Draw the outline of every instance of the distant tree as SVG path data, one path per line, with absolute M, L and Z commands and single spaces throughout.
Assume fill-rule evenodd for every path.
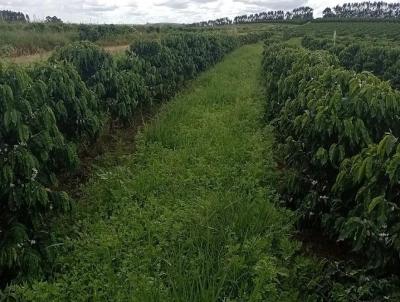
M 23 22 L 21 23 L 29 22 L 29 16 L 24 14 L 21 12 L 16 12 L 8 10 L 0 10 L 0 21 L 7 22 Z
M 336 16 L 334 12 L 333 12 L 331 8 L 327 7 L 329 8 L 324 9 L 323 14 L 323 18 L 329 18 L 334 17 Z
M 324 10 L 323 14 L 324 18 L 332 17 L 343 18 L 379 18 L 383 19 L 396 18 L 400 18 L 400 3 L 388 3 L 380 1 L 381 2 L 365 2 L 347 3 L 333 7 L 333 9 L 329 8 L 329 7 Z
M 292 12 L 292 19 L 313 20 L 313 8 L 309 7 L 298 7 L 300 8 L 295 8 Z
M 285 13 L 285 16 L 286 20 L 291 20 L 293 16 L 293 13 L 288 11 L 288 12 Z
M 48 16 L 45 18 L 45 22 L 48 23 L 63 23 L 63 21 L 59 18 L 55 16 L 51 17 L 52 16 Z
M 290 12 L 286 12 L 282 10 L 262 12 L 248 15 L 243 15 L 237 16 L 232 20 L 228 18 L 222 18 L 214 20 L 205 21 L 191 24 L 191 26 L 207 27 L 208 26 L 217 26 L 233 24 L 259 23 L 266 22 L 270 22 L 288 20 L 313 20 L 313 9 L 309 7 L 299 7 Z

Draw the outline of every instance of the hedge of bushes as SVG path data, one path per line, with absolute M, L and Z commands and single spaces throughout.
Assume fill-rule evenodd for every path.
M 327 50 L 336 55 L 339 59 L 340 64 L 345 68 L 354 70 L 358 72 L 369 71 L 384 80 L 390 81 L 390 82 L 394 88 L 399 89 L 400 87 L 400 48 L 384 45 L 375 45 L 357 40 L 344 43 L 337 43 L 335 46 L 332 39 L 320 39 L 309 36 L 305 36 L 302 40 L 302 45 L 308 49 L 313 50 Z
M 284 188 L 289 205 L 299 210 L 305 224 L 320 226 L 335 239 L 348 241 L 355 250 L 366 256 L 371 267 L 388 268 L 399 267 L 400 243 L 400 205 L 398 201 L 400 179 L 398 138 L 400 134 L 400 93 L 388 84 L 368 72 L 358 73 L 341 68 L 337 57 L 325 51 L 312 51 L 276 44 L 266 48 L 263 63 L 266 80 L 266 90 L 268 98 L 268 119 L 275 127 L 284 155 L 284 169 L 287 173 Z

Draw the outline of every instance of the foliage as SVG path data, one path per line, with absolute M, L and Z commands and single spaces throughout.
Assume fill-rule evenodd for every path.
M 54 112 L 58 127 L 67 139 L 71 140 L 82 139 L 82 135 L 91 140 L 95 139 L 100 130 L 102 117 L 97 98 L 86 86 L 79 75 L 74 66 L 68 63 L 44 63 L 46 64 L 35 65 L 28 71 L 32 78 L 43 81 L 46 85 L 48 96 L 47 104 Z
M 323 12 L 323 18 L 363 18 L 367 19 L 374 18 L 384 19 L 399 18 L 400 16 L 400 3 L 388 3 L 380 1 L 378 2 L 370 2 L 365 1 L 365 2 L 346 3 L 342 5 L 337 5 L 331 9 L 330 7 L 326 8 Z
M 333 42 L 333 36 L 335 31 L 337 37 L 336 42 L 347 45 L 356 42 L 377 46 L 398 46 L 397 42 L 400 37 L 400 22 L 392 19 L 365 19 L 353 18 L 349 19 L 325 18 L 321 18 L 300 26 L 287 26 L 282 29 L 288 32 L 288 37 L 301 37 L 308 36 L 317 39 L 328 39 Z
M 149 103 L 151 96 L 157 100 L 165 100 L 174 95 L 177 89 L 181 88 L 184 82 L 192 78 L 198 73 L 217 62 L 227 53 L 238 45 L 238 41 L 233 37 L 222 37 L 188 34 L 184 35 L 174 35 L 164 39 L 161 43 L 154 41 L 139 41 L 132 46 L 126 58 L 116 62 L 111 55 L 90 42 L 77 42 L 58 50 L 51 58 L 51 62 L 66 61 L 74 65 L 80 75 L 90 89 L 94 91 L 99 99 L 104 110 L 111 114 L 112 118 L 128 122 L 132 117 L 136 107 L 140 103 Z M 132 65 L 138 65 L 132 69 Z
M 53 233 L 49 228 L 56 212 L 69 211 L 72 202 L 66 193 L 58 191 L 57 174 L 71 172 L 77 168 L 79 159 L 74 143 L 80 145 L 94 142 L 102 128 L 107 115 L 115 122 L 129 123 L 137 111 L 137 105 L 146 106 L 158 97 L 163 100 L 170 98 L 186 81 L 220 60 L 227 53 L 240 45 L 239 39 L 225 36 L 201 36 L 189 35 L 168 38 L 160 44 L 156 43 L 137 43 L 138 54 L 131 51 L 121 57 L 116 59 L 97 46 L 89 42 L 74 43 L 56 51 L 48 62 L 24 68 L 12 65 L 8 66 L 0 66 L 0 140 L 0 191 L 1 201 L 0 208 L 2 215 L 0 222 L 0 278 L 6 282 L 16 277 L 21 280 L 40 274 L 45 262 L 49 260 L 47 246 Z
M 1 204 L 0 208 L 2 215 L 0 223 L 0 267 L 3 274 L 12 274 L 19 273 L 34 274 L 41 266 L 41 256 L 47 253 L 44 244 L 47 238 L 46 225 L 46 213 L 69 210 L 70 200 L 65 193 L 53 191 L 51 187 L 57 182 L 54 172 L 61 168 L 74 168 L 77 164 L 77 160 L 74 146 L 65 142 L 63 136 L 59 131 L 53 111 L 47 102 L 48 97 L 45 83 L 39 79 L 33 79 L 21 68 L 14 66 L 8 67 L 0 66 L 0 82 L 1 104 L 0 108 L 1 124 L 0 131 L 1 143 L 0 152 L 1 162 L 0 166 L 1 172 L 0 188 Z
M 289 11 L 283 11 L 283 10 L 263 12 L 247 15 L 236 16 L 233 20 L 227 17 L 214 20 L 209 20 L 191 24 L 191 26 L 207 27 L 208 26 L 219 26 L 235 24 L 263 23 L 268 22 L 291 21 L 300 20 L 305 21 L 313 19 L 313 8 L 309 7 L 299 7 Z
M 338 61 L 333 55 L 320 51 L 312 52 L 277 44 L 265 49 L 264 69 L 267 82 L 266 90 L 269 101 L 268 118 L 276 128 L 284 156 L 284 162 L 288 173 L 284 187 L 289 205 L 298 209 L 303 218 L 303 223 L 323 226 L 325 231 L 338 240 L 346 240 L 352 244 L 354 250 L 366 255 L 372 268 L 386 268 L 399 265 L 398 223 L 400 223 L 395 198 L 397 189 L 389 184 L 383 185 L 388 179 L 387 164 L 377 157 L 369 156 L 377 148 L 370 144 L 378 144 L 381 156 L 390 156 L 395 140 L 393 136 L 386 137 L 381 143 L 382 136 L 390 130 L 396 137 L 400 135 L 399 119 L 400 111 L 400 93 L 369 73 L 355 73 L 338 67 Z M 397 169 L 392 164 L 392 178 Z
M 127 34 L 136 32 L 136 29 L 134 27 L 126 25 L 113 25 L 115 24 L 94 25 L 80 24 L 78 30 L 79 40 L 85 41 L 89 41 L 94 42 L 109 36 L 113 36 Z
M 338 53 L 338 56 L 343 66 L 350 69 L 353 69 L 358 72 L 363 71 L 369 71 L 385 80 L 389 80 L 393 86 L 398 89 L 400 88 L 400 48 L 385 46 L 374 46 L 361 43 L 355 43 L 347 46 Z
M 47 20 L 43 20 L 43 22 L 1 22 L 0 16 L 0 48 L 4 47 L 8 45 L 16 50 L 8 56 L 20 56 L 41 53 L 45 51 L 51 51 L 58 47 L 62 47 L 78 40 L 87 40 L 96 42 L 102 45 L 125 45 L 130 43 L 139 38 L 153 38 L 154 34 L 146 34 L 145 27 L 122 25 L 97 25 L 79 24 L 63 23 L 53 17 L 49 16 Z
M 0 57 L 8 57 L 12 55 L 15 51 L 15 50 L 12 45 L 7 44 L 0 47 Z
M 63 21 L 61 19 L 56 16 L 46 16 L 45 21 L 47 23 L 63 23 Z
M 84 82 L 89 84 L 89 86 L 94 86 L 97 81 L 94 79 L 102 72 L 111 72 L 114 68 L 113 60 L 110 54 L 107 53 L 99 47 L 92 43 L 88 42 L 76 42 L 57 50 L 50 59 L 51 62 L 60 61 L 65 61 L 69 62 L 74 66 Z
M 0 10 L 0 21 L 7 22 L 23 22 L 21 23 L 29 22 L 29 16 L 21 12 L 16 12 L 8 10 Z
M 355 250 L 367 249 L 363 251 L 369 255 L 374 255 L 377 267 L 384 267 L 399 268 L 398 258 L 400 247 L 400 220 L 400 208 L 398 203 L 400 166 L 400 149 L 397 138 L 387 133 L 379 143 L 370 145 L 352 158 L 344 160 L 341 164 L 340 171 L 333 189 L 337 196 L 344 200 L 349 211 L 348 217 L 338 223 L 341 233 L 341 238 L 347 240 L 351 238 L 357 238 Z
M 154 71 L 155 85 L 154 97 L 158 100 L 162 100 L 168 98 L 174 94 L 179 85 L 183 80 L 182 76 L 178 73 L 183 69 L 181 63 L 174 52 L 169 48 L 156 41 L 141 41 L 130 46 L 130 55 L 136 56 L 146 62 L 151 66 L 151 70 Z
M 205 73 L 193 83 L 193 89 L 184 92 L 170 102 L 155 120 L 145 128 L 138 141 L 136 155 L 127 155 L 121 166 L 105 170 L 99 169 L 98 174 L 85 189 L 85 196 L 75 219 L 81 221 L 77 229 L 78 235 L 64 239 L 56 273 L 52 279 L 10 287 L 5 294 L 18 300 L 40 301 L 156 301 L 314 301 L 301 296 L 298 292 L 308 286 L 309 278 L 303 274 L 314 268 L 313 264 L 296 255 L 299 245 L 290 237 L 294 215 L 287 210 L 275 206 L 277 197 L 272 188 L 266 188 L 262 182 L 273 177 L 273 139 L 270 130 L 262 131 L 263 98 L 254 96 L 258 88 L 261 46 L 255 45 L 240 49 L 213 70 Z M 69 220 L 60 225 L 64 233 Z
M 154 72 L 154 79 L 156 87 L 154 94 L 155 98 L 159 100 L 165 99 L 173 96 L 175 91 L 180 88 L 185 81 L 192 79 L 195 75 L 216 63 L 228 52 L 229 52 L 239 45 L 239 41 L 233 37 L 227 36 L 215 36 L 184 34 L 179 35 L 173 35 L 168 37 L 160 42 L 154 41 L 143 41 L 133 44 L 129 51 L 130 55 L 136 56 L 152 66 L 152 72 Z
M 396 89 L 400 88 L 400 48 L 383 45 L 370 45 L 370 43 L 358 42 L 353 41 L 349 42 L 346 41 L 333 45 L 333 41 L 328 39 L 319 39 L 308 36 L 305 36 L 302 41 L 302 45 L 307 48 L 312 50 L 325 49 L 337 55 L 342 66 L 348 69 L 352 69 L 358 72 L 365 71 L 369 71 L 385 80 L 389 80 Z
M 71 63 L 76 69 L 82 79 L 91 90 L 95 92 L 96 96 L 100 99 L 100 105 L 103 111 L 110 113 L 113 119 L 119 119 L 127 121 L 131 118 L 139 100 L 135 98 L 137 88 L 142 88 L 140 77 L 125 71 L 119 72 L 115 62 L 111 55 L 99 47 L 89 42 L 76 42 L 58 50 L 49 60 L 54 62 L 63 61 Z
M 397 301 L 400 297 L 400 281 L 398 277 L 394 275 L 388 275 L 376 273 L 362 267 L 350 260 L 344 261 L 331 261 L 323 260 L 311 269 L 307 265 L 299 275 L 308 280 L 308 285 L 304 290 L 304 296 L 313 297 L 312 301 L 336 301 L 341 302 L 354 301 Z
M 325 39 L 327 38 L 321 39 L 317 39 L 310 35 L 306 35 L 302 38 L 301 45 L 304 47 L 311 50 L 329 50 L 332 46 L 333 48 L 333 40 Z

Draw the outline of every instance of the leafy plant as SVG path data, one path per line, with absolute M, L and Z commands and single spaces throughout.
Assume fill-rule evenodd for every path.
M 325 231 L 338 240 L 348 240 L 356 251 L 366 255 L 371 266 L 382 269 L 399 265 L 399 252 L 397 238 L 399 218 L 396 201 L 397 191 L 396 184 L 389 181 L 396 178 L 397 169 L 394 162 L 390 165 L 383 159 L 391 158 L 396 139 L 400 134 L 399 120 L 400 112 L 400 93 L 368 72 L 358 73 L 339 68 L 337 59 L 330 53 L 318 51 L 308 51 L 277 44 L 266 48 L 264 66 L 269 104 L 267 117 L 276 130 L 283 156 L 282 160 L 287 174 L 282 188 L 289 205 L 298 209 L 302 217 L 303 224 L 323 227 Z M 394 136 L 387 136 L 381 141 L 382 136 L 387 132 L 391 132 Z
M 29 70 L 31 77 L 42 81 L 46 83 L 46 87 L 49 98 L 47 102 L 54 112 L 59 130 L 70 140 L 82 139 L 82 136 L 92 140 L 96 138 L 102 126 L 102 113 L 96 97 L 86 86 L 73 66 L 68 63 L 63 62 L 61 63 L 47 63 L 35 66 Z
M 74 145 L 66 143 L 57 126 L 55 115 L 47 102 L 48 97 L 45 83 L 40 80 L 33 80 L 22 68 L 15 66 L 0 66 L 0 119 L 1 123 L 0 132 L 0 189 L 1 203 L 0 207 L 2 215 L 0 222 L 0 271 L 4 274 L 16 275 L 20 272 L 34 274 L 40 271 L 41 256 L 47 252 L 43 243 L 47 239 L 46 224 L 46 214 L 69 210 L 71 201 L 65 193 L 54 191 L 50 188 L 56 184 L 55 171 L 63 167 L 73 168 L 77 166 L 77 159 Z
M 26 278 L 39 274 L 49 256 L 48 245 L 52 217 L 57 213 L 68 211 L 73 203 L 66 193 L 57 191 L 57 174 L 74 171 L 78 167 L 79 161 L 76 145 L 94 142 L 102 128 L 106 117 L 110 117 L 112 121 L 130 123 L 139 105 L 145 107 L 156 99 L 163 100 L 170 98 L 185 82 L 218 61 L 227 53 L 239 45 L 239 40 L 233 36 L 188 34 L 171 37 L 162 42 L 138 42 L 127 54 L 116 59 L 97 46 L 89 42 L 78 42 L 57 50 L 47 62 L 25 68 L 12 65 L 8 66 L 0 65 L 0 210 L 2 214 L 0 220 L 0 278 L 6 282 L 16 277 Z

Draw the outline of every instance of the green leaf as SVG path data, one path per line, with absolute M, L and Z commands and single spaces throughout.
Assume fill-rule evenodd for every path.
M 371 157 L 367 157 L 364 161 L 365 161 L 365 174 L 366 178 L 370 179 L 373 175 L 374 172 L 373 167 L 373 159 Z
M 316 160 L 318 160 L 321 164 L 323 166 L 327 163 L 328 159 L 328 153 L 326 149 L 322 147 L 320 147 L 317 151 L 315 155 Z
M 360 183 L 362 182 L 364 178 L 369 179 L 373 176 L 372 164 L 372 160 L 374 160 L 370 157 L 367 157 L 363 159 L 360 157 L 358 162 L 357 165 L 356 180 L 359 184 Z
M 5 128 L 8 130 L 16 126 L 18 119 L 18 113 L 15 109 L 11 109 L 13 110 L 6 111 L 3 118 Z
M 18 137 L 20 142 L 26 142 L 29 138 L 29 128 L 25 125 L 20 125 L 18 128 Z
M 398 140 L 398 139 L 391 134 L 388 134 L 379 142 L 378 147 L 378 153 L 381 158 L 383 158 L 386 156 L 384 155 L 389 156 L 393 150 Z
M 336 162 L 335 161 L 336 150 L 337 144 L 332 144 L 329 149 L 329 158 L 332 163 Z
M 393 184 L 398 181 L 398 174 L 397 172 L 400 165 L 400 153 L 397 151 L 395 155 L 393 157 L 389 162 L 386 169 L 386 173 L 389 177 L 391 184 Z
M 370 214 L 376 207 L 377 206 L 385 201 L 385 199 L 384 195 L 381 195 L 372 199 L 368 206 L 368 213 Z
M 14 125 L 16 125 L 18 120 L 18 112 L 14 109 L 12 110 L 11 111 L 11 119 Z

